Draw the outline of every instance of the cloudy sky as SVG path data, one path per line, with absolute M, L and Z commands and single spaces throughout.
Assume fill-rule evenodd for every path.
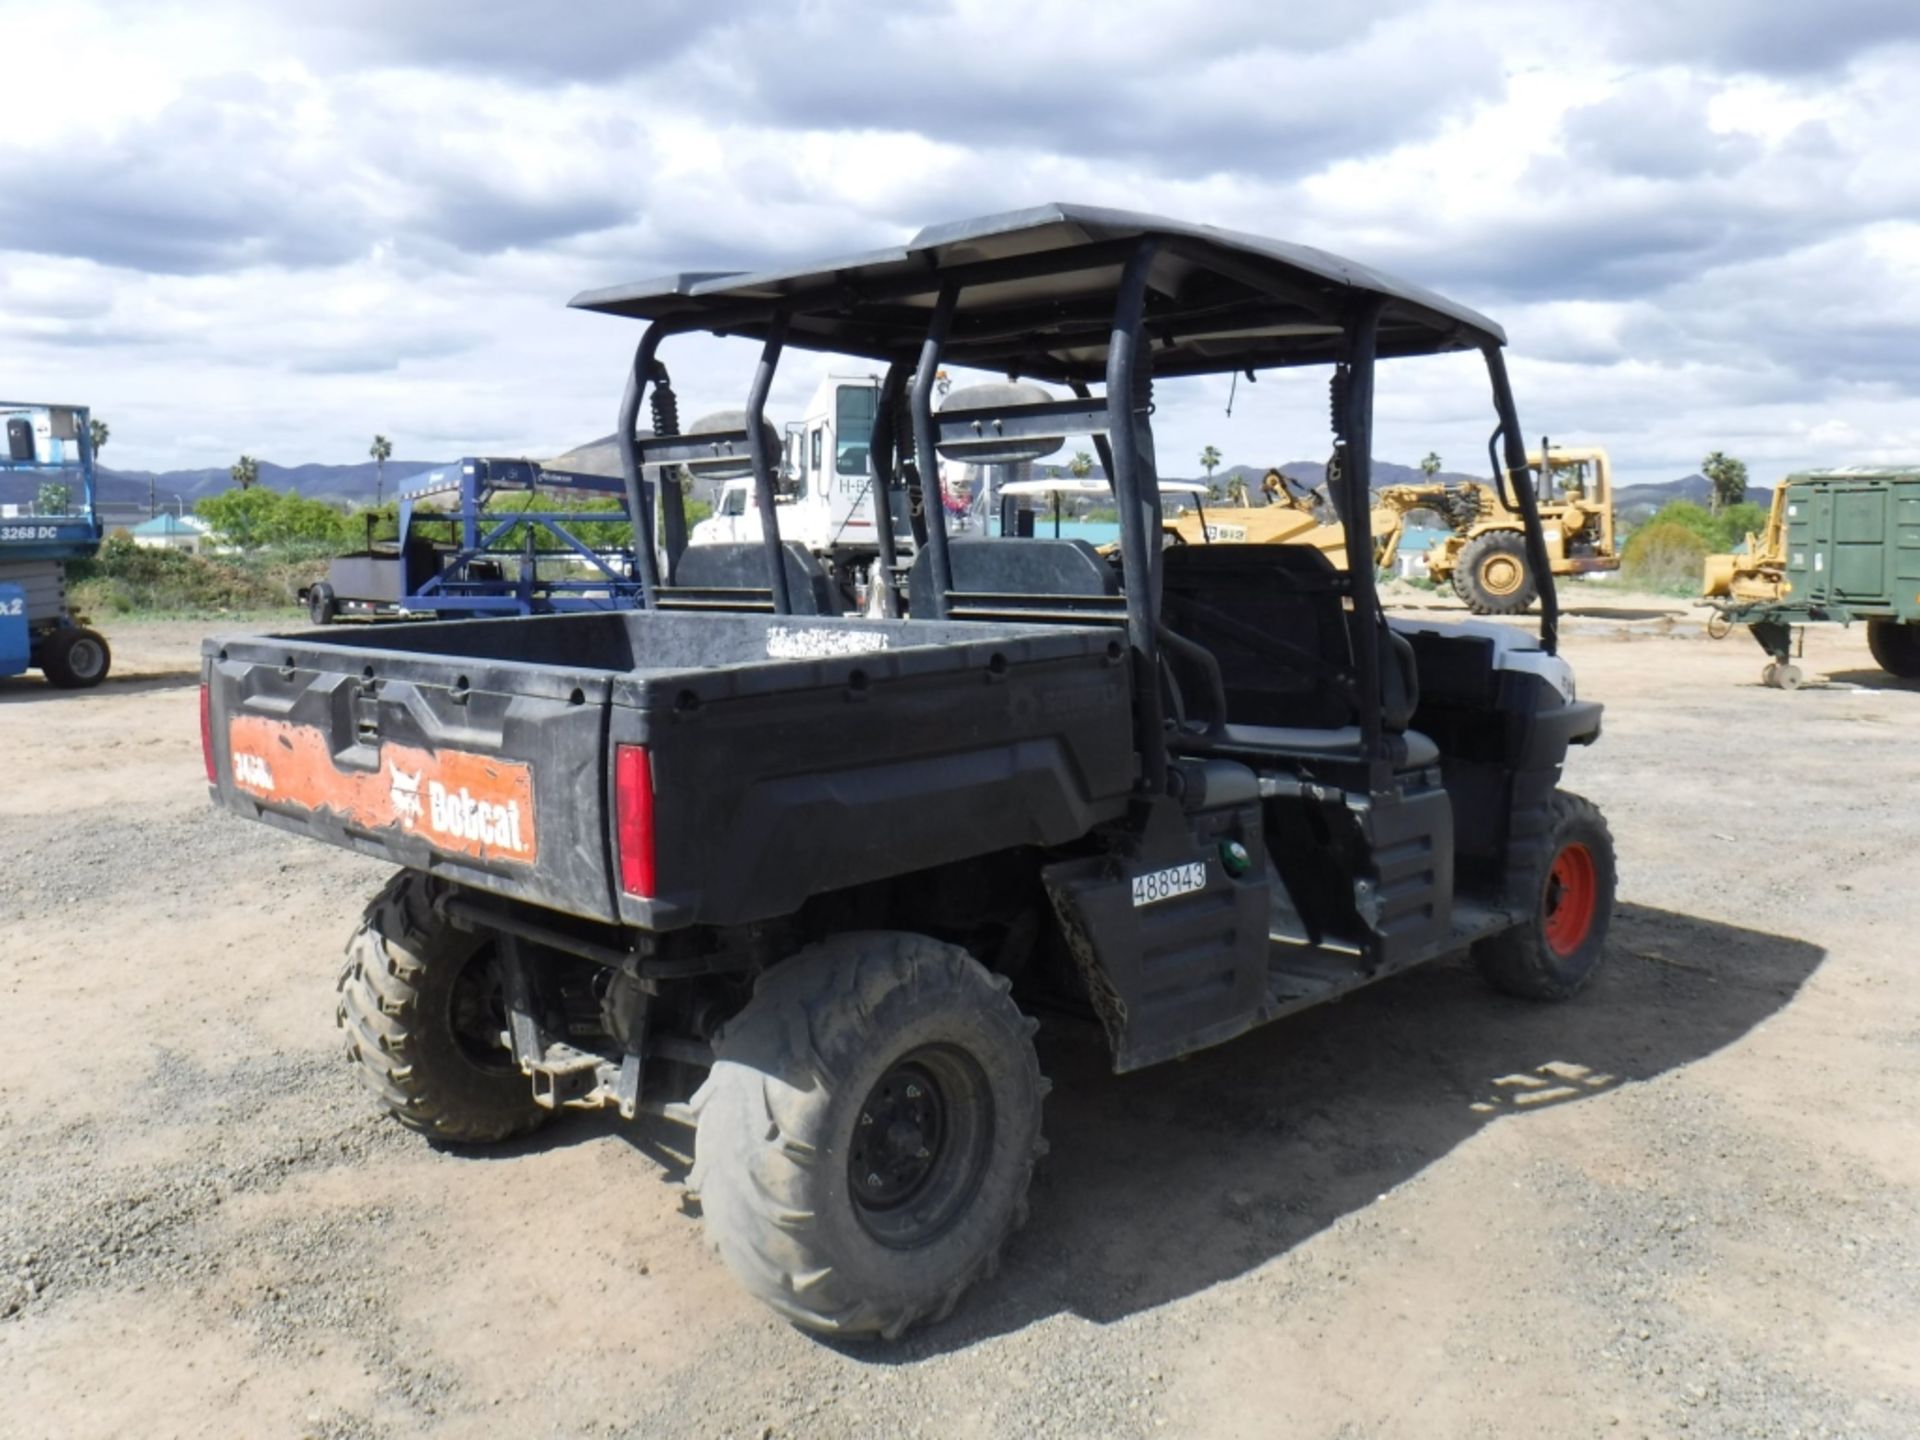
M 407 458 L 554 453 L 610 431 L 637 326 L 563 308 L 575 291 L 681 269 L 748 268 L 841 254 L 903 238 L 924 224 L 1062 199 L 1153 210 L 1318 244 L 1399 272 L 1481 308 L 1505 323 L 1527 430 L 1609 444 L 1625 479 L 1669 479 L 1724 447 L 1766 481 L 1794 466 L 1920 458 L 1920 6 L 1913 0 L 1606 0 L 1602 3 L 1392 0 L 1295 7 L 1257 0 L 1087 6 L 1043 0 L 704 0 L 587 0 L 524 7 L 470 0 L 0 2 L 8 60 L 0 112 L 0 396 L 88 402 L 114 426 L 109 461 L 128 468 L 227 464 L 243 450 L 281 463 L 359 460 L 377 429 Z M 1225 415 L 1225 386 L 1195 381 L 1161 400 L 1162 466 L 1177 472 L 1204 443 L 1253 465 L 1325 452 L 1320 380 L 1267 376 Z M 1491 419 L 1476 361 L 1402 362 L 1382 375 L 1378 453 L 1404 462 L 1437 448 L 1453 468 L 1476 468 Z M 742 403 L 747 356 L 718 341 L 669 350 L 687 415 Z M 774 398 L 777 417 L 796 416 L 818 370 L 795 359 Z

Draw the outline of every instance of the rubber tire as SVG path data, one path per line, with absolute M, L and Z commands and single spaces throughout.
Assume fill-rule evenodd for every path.
M 1469 541 L 1459 554 L 1452 578 L 1453 589 L 1473 613 L 1485 615 L 1515 615 L 1525 613 L 1537 600 L 1538 588 L 1526 558 L 1524 537 L 1516 531 L 1494 530 L 1482 534 Z M 1480 579 L 1480 569 L 1493 556 L 1510 556 L 1520 564 L 1526 575 L 1522 583 L 1513 593 L 1502 595 L 1488 590 Z
M 839 936 L 801 952 L 762 976 L 752 1001 L 715 1038 L 716 1063 L 691 1103 L 697 1118 L 695 1164 L 687 1182 L 699 1196 L 709 1232 L 728 1268 L 746 1289 L 796 1326 L 831 1335 L 897 1337 L 918 1322 L 945 1319 L 967 1287 L 995 1272 L 1004 1241 L 1025 1219 L 1033 1165 L 1046 1149 L 1039 1130 L 1045 1089 L 1030 1036 L 1037 1025 L 1013 1005 L 1006 978 L 993 975 L 962 949 L 913 934 L 878 932 Z M 974 1195 L 945 1231 L 911 1249 L 889 1248 L 866 1232 L 855 1209 L 847 1173 L 849 1146 L 858 1113 L 879 1078 L 901 1057 L 931 1042 L 956 1046 L 980 1066 L 993 1102 L 992 1133 Z
M 1574 996 L 1592 979 L 1601 961 L 1615 900 L 1618 873 L 1611 833 L 1600 810 L 1585 798 L 1557 790 L 1550 802 L 1550 818 L 1537 861 L 1537 888 L 1532 912 L 1524 922 L 1473 946 L 1472 955 L 1484 980 L 1505 993 L 1532 1000 L 1559 1001 Z M 1586 845 L 1594 858 L 1597 889 L 1594 918 L 1584 942 L 1569 956 L 1561 956 L 1547 942 L 1545 934 L 1546 889 L 1553 860 L 1572 841 Z
M 63 626 L 49 633 L 39 649 L 37 663 L 47 681 L 55 687 L 65 689 L 86 689 L 95 687 L 104 681 L 111 669 L 111 651 L 104 638 L 92 629 L 76 626 Z M 96 649 L 97 669 L 90 658 Z
M 338 607 L 333 593 L 330 587 L 323 583 L 314 585 L 309 591 L 308 610 L 310 622 L 317 626 L 323 626 L 332 622 L 338 614 Z
M 403 871 L 393 877 L 371 903 L 346 949 L 347 962 L 339 981 L 336 1019 L 362 1082 L 399 1123 L 439 1141 L 460 1144 L 493 1144 L 532 1132 L 550 1115 L 533 1101 L 530 1081 L 504 1057 L 499 1070 L 475 1065 L 454 1034 L 450 1016 L 455 984 L 488 940 L 484 934 L 456 929 L 434 909 L 433 900 L 446 887 L 422 873 Z
M 1888 620 L 1870 620 L 1867 625 L 1867 640 L 1869 649 L 1877 665 L 1888 674 L 1903 679 L 1920 679 L 1920 624 Z

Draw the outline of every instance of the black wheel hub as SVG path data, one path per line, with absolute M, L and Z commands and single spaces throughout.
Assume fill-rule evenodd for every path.
M 490 948 L 483 948 L 466 962 L 452 987 L 448 1005 L 448 1026 L 454 1043 L 474 1067 L 488 1071 L 507 1071 L 515 1068 L 512 1053 L 502 1040 L 507 1027 L 504 983 Z
M 899 1064 L 888 1071 L 870 1093 L 857 1120 L 850 1151 L 849 1174 L 857 1202 L 870 1209 L 888 1209 L 901 1205 L 917 1194 L 933 1170 L 944 1140 L 944 1099 L 933 1076 L 919 1064 Z
M 848 1147 L 848 1183 L 855 1214 L 870 1236 L 890 1248 L 905 1249 L 927 1244 L 949 1229 L 970 1205 L 991 1156 L 994 1121 L 993 1095 L 981 1066 L 966 1052 L 948 1045 L 927 1045 L 899 1059 L 879 1077 L 856 1113 Z

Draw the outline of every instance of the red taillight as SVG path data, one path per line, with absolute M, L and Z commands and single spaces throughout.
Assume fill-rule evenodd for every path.
M 212 741 L 210 694 L 209 686 L 203 681 L 199 693 L 199 713 L 200 735 L 206 778 L 209 784 L 217 784 L 217 779 Z
M 616 747 L 615 770 L 616 837 L 622 891 L 632 895 L 651 899 L 655 890 L 654 794 L 649 752 L 643 746 L 621 745 Z

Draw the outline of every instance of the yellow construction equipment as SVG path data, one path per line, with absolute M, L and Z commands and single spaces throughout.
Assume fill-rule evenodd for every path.
M 1521 517 L 1491 483 L 1467 481 L 1390 486 L 1376 493 L 1371 517 L 1376 565 L 1383 569 L 1394 566 L 1409 515 L 1422 510 L 1437 514 L 1450 532 L 1426 552 L 1427 572 L 1433 580 L 1449 583 L 1471 610 L 1483 614 L 1518 614 L 1532 606 L 1538 589 L 1526 563 Z M 1541 448 L 1528 454 L 1528 464 L 1545 479 L 1538 499 L 1550 567 L 1556 576 L 1618 570 L 1611 468 L 1607 451 L 1598 447 L 1554 447 L 1544 441 Z M 1262 485 L 1266 505 L 1214 505 L 1170 524 L 1168 529 L 1184 543 L 1279 543 L 1312 545 L 1326 553 L 1336 566 L 1345 568 L 1345 532 L 1322 487 L 1293 479 L 1276 469 L 1268 471 Z
M 1772 604 L 1787 594 L 1785 530 L 1788 485 L 1783 482 L 1774 488 L 1766 524 L 1760 534 L 1747 533 L 1744 553 L 1710 555 L 1705 559 L 1703 593 L 1706 598 L 1727 600 L 1741 604 Z M 1712 627 L 1723 635 L 1730 624 L 1724 619 L 1731 606 L 1717 607 L 1716 617 L 1722 624 Z

